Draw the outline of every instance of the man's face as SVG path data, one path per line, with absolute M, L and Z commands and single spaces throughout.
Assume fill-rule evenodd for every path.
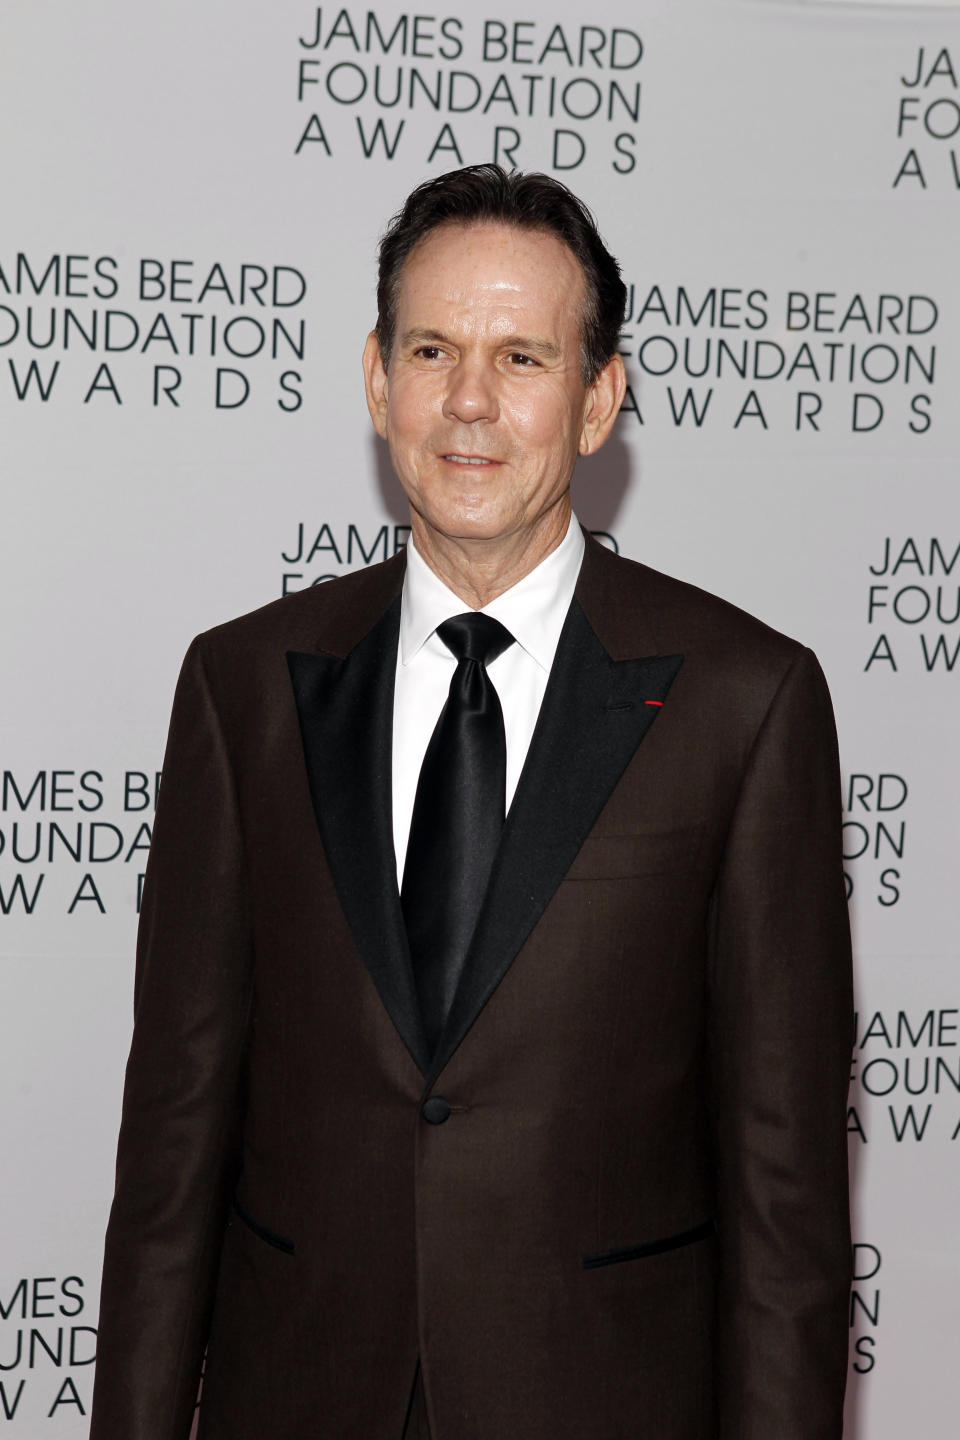
M 436 229 L 413 252 L 402 271 L 393 352 L 385 373 L 374 336 L 368 340 L 364 358 L 368 401 L 376 429 L 388 440 L 393 463 L 415 514 L 433 531 L 451 539 L 494 540 L 535 530 L 558 504 L 564 507 L 577 454 L 595 448 L 588 418 L 594 396 L 581 378 L 579 321 L 585 282 L 579 263 L 556 236 L 494 224 L 467 227 L 448 225 Z

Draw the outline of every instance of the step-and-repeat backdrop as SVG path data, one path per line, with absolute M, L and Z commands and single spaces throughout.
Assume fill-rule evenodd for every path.
M 560 0 L 509 7 L 445 0 L 438 7 L 206 0 L 134 8 L 115 0 L 7 0 L 0 18 L 0 561 L 3 704 L 0 710 L 0 1105 L 0 1430 L 15 1440 L 86 1435 L 95 1352 L 99 1271 L 130 1022 L 134 938 L 169 708 L 180 659 L 193 633 L 259 604 L 389 556 L 406 540 L 404 506 L 364 410 L 359 355 L 372 320 L 376 238 L 414 182 L 462 163 L 488 160 L 555 173 L 589 202 L 629 284 L 628 397 L 609 445 L 575 477 L 577 513 L 614 548 L 717 592 L 815 647 L 831 682 L 842 744 L 846 871 L 857 953 L 858 1015 L 849 1086 L 857 1274 L 850 1312 L 849 1440 L 933 1439 L 955 1434 L 959 1321 L 960 1027 L 957 734 L 960 729 L 960 286 L 960 11 L 956 7 L 744 0 Z

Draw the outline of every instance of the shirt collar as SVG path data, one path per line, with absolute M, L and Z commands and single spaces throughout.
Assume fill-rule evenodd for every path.
M 584 552 L 584 538 L 576 518 L 572 516 L 566 533 L 560 544 L 528 574 L 481 610 L 499 621 L 513 634 L 515 640 L 546 672 L 551 668 L 560 634 L 573 595 Z M 400 631 L 400 659 L 407 666 L 442 622 L 470 608 L 436 575 L 416 549 L 411 534 L 407 543 L 407 561 L 402 600 Z

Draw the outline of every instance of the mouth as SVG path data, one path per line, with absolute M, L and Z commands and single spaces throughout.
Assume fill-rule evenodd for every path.
M 464 466 L 489 466 L 498 464 L 499 462 L 488 457 L 451 452 L 442 455 L 441 459 L 448 463 Z

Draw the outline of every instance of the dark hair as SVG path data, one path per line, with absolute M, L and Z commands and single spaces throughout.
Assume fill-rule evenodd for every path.
M 385 365 L 389 360 L 395 336 L 396 312 L 403 267 L 412 252 L 437 227 L 446 224 L 498 223 L 555 235 L 579 262 L 585 279 L 585 298 L 580 319 L 582 376 L 586 384 L 594 380 L 617 350 L 625 313 L 626 293 L 618 264 L 604 245 L 591 212 L 577 196 L 558 180 L 541 173 L 506 172 L 499 164 L 478 164 L 451 171 L 420 184 L 408 197 L 401 211 L 393 217 L 380 242 L 379 256 L 377 336 Z

